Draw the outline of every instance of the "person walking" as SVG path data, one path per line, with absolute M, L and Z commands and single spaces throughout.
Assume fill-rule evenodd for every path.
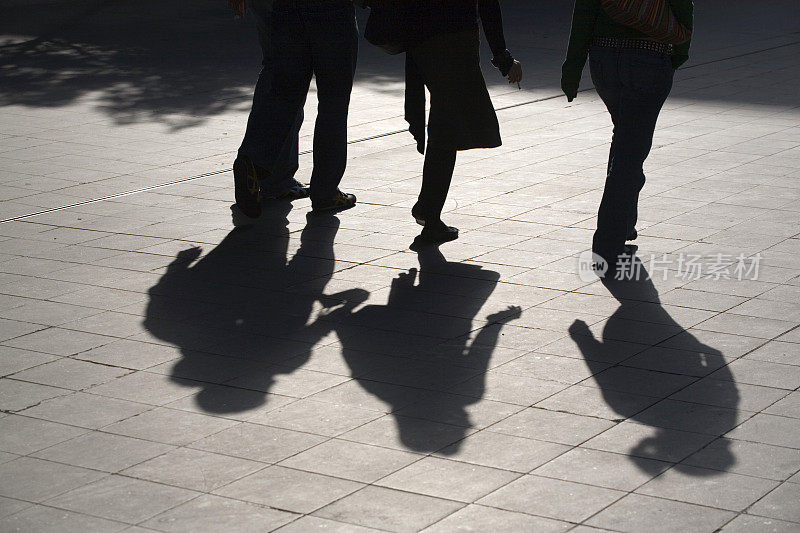
M 316 78 L 318 106 L 313 145 L 313 167 L 310 186 L 310 194 L 313 211 L 339 211 L 353 207 L 356 202 L 355 195 L 341 192 L 338 187 L 345 172 L 347 153 L 347 119 L 358 51 L 358 33 L 352 0 L 249 0 L 255 8 L 265 14 L 262 34 L 269 40 L 268 63 L 271 73 L 264 69 L 257 85 L 246 133 L 233 167 L 237 208 L 252 220 L 261 216 L 261 201 L 264 182 L 289 184 L 289 197 L 302 197 L 303 193 L 286 180 L 286 174 L 296 171 L 296 132 L 303 119 L 303 110 L 312 76 Z M 247 0 L 229 0 L 235 10 L 241 13 Z
M 256 21 L 260 47 L 262 51 L 262 68 L 254 92 L 253 102 L 247 128 L 239 152 L 253 163 L 252 175 L 259 177 L 248 185 L 255 190 L 258 186 L 260 194 L 265 198 L 293 200 L 308 197 L 309 190 L 294 178 L 299 166 L 299 132 L 304 116 L 301 109 L 284 142 L 281 150 L 270 171 L 265 170 L 269 165 L 260 154 L 265 143 L 264 136 L 269 136 L 271 132 L 269 126 L 260 123 L 258 110 L 262 108 L 273 82 L 275 51 L 271 36 L 271 22 L 273 0 L 229 0 L 229 5 L 241 18 L 248 10 Z M 246 187 L 237 193 L 247 192 Z
M 492 62 L 512 84 L 522 80 L 522 68 L 507 49 L 504 34 L 499 0 L 415 0 L 410 25 L 410 44 L 406 53 L 406 116 L 410 131 L 417 141 L 419 152 L 425 154 L 422 187 L 411 214 L 424 228 L 418 238 L 425 242 L 445 242 L 458 238 L 458 230 L 445 224 L 440 218 L 451 183 L 458 151 L 479 148 L 493 148 L 501 145 L 499 125 L 480 66 L 478 16 L 494 57 Z M 425 86 L 429 90 L 431 102 L 427 128 L 428 138 L 426 152 L 425 145 Z
M 592 251 L 606 263 L 610 272 L 617 266 L 621 255 L 630 255 L 625 242 L 637 238 L 638 199 L 645 182 L 643 165 L 650 152 L 658 116 L 672 88 L 674 71 L 689 59 L 690 39 L 675 46 L 658 41 L 636 28 L 616 22 L 605 10 L 600 0 L 576 0 L 568 49 L 562 68 L 561 86 L 570 103 L 577 95 L 582 72 L 588 57 L 593 84 L 609 112 L 614 126 L 608 161 L 605 187 L 598 213 L 597 227 L 593 237 Z M 693 0 L 666 0 L 678 22 L 690 32 L 693 28 Z

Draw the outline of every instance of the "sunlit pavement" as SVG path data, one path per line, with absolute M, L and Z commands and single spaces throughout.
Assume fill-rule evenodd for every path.
M 605 173 L 611 123 L 587 76 L 574 103 L 559 96 L 558 75 L 569 26 L 570 2 L 503 1 L 509 45 L 526 67 L 522 90 L 507 85 L 483 58 L 504 137 L 503 148 L 460 153 L 444 221 L 461 228 L 461 239 L 437 248 L 409 247 L 420 229 L 409 215 L 420 183 L 422 161 L 402 121 L 402 62 L 364 44 L 351 111 L 350 162 L 342 188 L 358 195 L 358 207 L 334 217 L 312 216 L 309 202 L 269 202 L 256 226 L 233 230 L 231 162 L 242 135 L 259 60 L 253 28 L 230 17 L 221 1 L 167 2 L 7 0 L 0 34 L 0 531 L 535 531 L 799 531 L 800 525 L 800 102 L 798 98 L 800 4 L 787 0 L 762 3 L 717 0 L 698 2 L 695 50 L 661 116 L 641 201 L 637 260 L 623 271 L 629 280 L 601 283 L 584 269 Z M 312 91 L 302 132 L 300 180 L 309 179 L 315 99 Z

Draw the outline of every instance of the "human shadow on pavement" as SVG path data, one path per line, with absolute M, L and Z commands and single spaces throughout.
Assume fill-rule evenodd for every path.
M 437 246 L 416 247 L 420 266 L 401 273 L 392 281 L 386 304 L 361 306 L 369 294 L 359 288 L 331 295 L 333 301 L 342 300 L 342 304 L 327 311 L 315 325 L 323 328 L 325 323 L 339 336 L 343 356 L 358 384 L 387 405 L 396 422 L 400 441 L 409 449 L 422 452 L 456 453 L 462 440 L 474 425 L 468 412 L 469 406 L 480 401 L 485 390 L 485 374 L 504 323 L 520 316 L 521 308 L 514 306 L 481 318 L 477 315 L 487 302 L 500 278 L 499 274 L 474 264 L 448 262 Z M 454 393 L 446 392 L 455 387 Z
M 605 323 L 600 341 L 596 338 L 585 322 L 577 320 L 570 326 L 569 334 L 580 350 L 607 405 L 623 418 L 651 428 L 650 435 L 641 439 L 627 452 L 640 469 L 654 475 L 664 469 L 664 461 L 676 463 L 736 426 L 738 415 L 739 393 L 723 354 L 718 350 L 701 342 L 689 331 L 680 326 L 661 305 L 658 292 L 643 265 L 636 259 L 641 275 L 633 280 L 603 280 L 603 284 L 621 305 Z M 726 439 L 719 439 L 705 451 L 714 454 L 714 470 L 698 469 L 684 470 L 692 475 L 711 475 L 737 463 Z M 620 358 L 625 349 L 622 345 L 632 346 L 631 341 L 641 346 L 637 355 Z M 650 363 L 642 365 L 630 362 L 646 354 Z M 715 371 L 713 380 L 699 380 Z M 646 370 L 653 367 L 663 371 Z
M 223 414 L 243 412 L 264 404 L 277 375 L 290 374 L 306 363 L 313 345 L 320 339 L 311 337 L 306 323 L 334 270 L 333 243 L 340 221 L 334 216 L 320 217 L 310 216 L 301 236 L 300 248 L 288 262 L 289 245 L 287 216 L 292 208 L 289 202 L 277 202 L 267 208 L 256 226 L 234 229 L 209 253 L 196 262 L 201 253 L 200 248 L 191 248 L 180 252 L 156 285 L 150 289 L 144 325 L 151 334 L 180 348 L 182 357 L 171 369 L 172 378 L 182 384 L 202 388 L 195 397 L 197 405 L 205 412 Z M 311 285 L 312 290 L 292 291 L 288 288 L 300 284 Z

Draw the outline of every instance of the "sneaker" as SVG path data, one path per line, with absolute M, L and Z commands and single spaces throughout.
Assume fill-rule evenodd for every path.
M 421 233 L 417 238 L 421 241 L 427 243 L 440 243 L 452 241 L 457 239 L 460 231 L 454 227 L 448 226 L 441 221 L 437 221 L 425 225 Z
M 246 157 L 242 156 L 238 156 L 234 162 L 233 167 L 236 206 L 241 213 L 247 217 L 253 219 L 259 218 L 262 212 L 261 203 L 261 195 L 258 172 L 254 164 Z
M 349 209 L 356 205 L 356 197 L 352 194 L 342 192 L 337 190 L 334 196 L 329 200 L 312 204 L 312 210 L 315 212 L 337 212 Z
M 287 200 L 292 201 L 294 200 L 308 198 L 310 193 L 309 192 L 309 188 L 299 183 L 291 187 L 285 191 L 273 197 L 278 200 Z

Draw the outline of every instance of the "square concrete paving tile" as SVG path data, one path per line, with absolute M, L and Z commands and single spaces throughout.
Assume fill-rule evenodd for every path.
M 592 378 L 586 380 L 581 384 L 589 386 L 597 386 L 603 389 L 658 398 L 664 398 L 694 382 L 696 378 L 689 376 L 685 376 L 621 366 L 615 366 L 593 376 Z
M 523 409 L 522 406 L 457 394 L 439 393 L 430 393 L 430 395 L 417 395 L 421 400 L 404 408 L 397 410 L 396 414 L 400 416 L 418 418 L 455 425 L 461 425 L 473 428 L 480 429 L 495 423 Z
M 675 349 L 692 350 L 698 350 L 698 342 L 720 352 L 724 358 L 737 358 L 757 348 L 765 343 L 764 339 L 696 329 L 691 328 L 658 344 L 662 346 Z
M 360 426 L 380 417 L 382 415 L 374 410 L 361 409 L 351 406 L 323 402 L 305 398 L 284 407 L 277 408 L 259 417 L 259 422 L 267 425 L 328 436 L 335 436 Z
M 198 382 L 147 372 L 136 372 L 119 378 L 111 382 L 94 387 L 88 391 L 92 394 L 154 405 L 163 405 L 192 394 L 194 388 L 203 385 Z
M 480 431 L 439 451 L 436 455 L 463 462 L 518 472 L 526 473 L 569 450 L 569 446 L 497 433 L 490 431 Z
M 23 349 L 63 356 L 73 355 L 113 342 L 116 338 L 101 335 L 58 328 L 50 328 L 6 341 L 4 344 Z
M 20 458 L 0 465 L 0 478 L 7 480 L 0 484 L 0 496 L 12 497 L 34 502 L 40 502 L 99 479 L 107 475 L 99 472 L 27 457 Z
M 670 398 L 687 402 L 698 403 L 728 408 L 732 408 L 755 412 L 761 411 L 786 395 L 786 390 L 769 387 L 736 383 L 729 380 L 721 380 L 713 379 L 713 375 L 702 379 L 671 396 Z
M 207 494 L 180 505 L 143 523 L 142 526 L 165 532 L 191 531 L 212 533 L 225 531 L 248 532 L 257 532 L 272 531 L 296 518 L 294 514 L 254 504 Z
M 24 411 L 24 415 L 87 428 L 96 429 L 137 415 L 152 409 L 152 406 L 88 394 L 78 392 L 45 401 Z
M 4 341 L 10 344 L 13 344 L 14 339 L 42 330 L 46 328 L 47 326 L 40 324 L 35 324 L 16 320 L 12 320 L 0 318 L 0 341 Z
M 457 394 L 470 395 L 496 401 L 510 403 L 522 406 L 528 406 L 562 390 L 569 385 L 559 382 L 539 379 L 524 375 L 515 375 L 502 372 L 499 367 L 484 374 L 470 379 L 454 387 L 449 391 Z
M 456 512 L 437 523 L 423 530 L 426 533 L 443 533 L 455 531 L 488 531 L 500 533 L 510 533 L 526 531 L 540 533 L 554 533 L 568 530 L 573 524 L 540 517 L 472 504 Z
M 0 377 L 5 376 L 47 363 L 56 360 L 57 356 L 24 350 L 7 346 L 0 346 Z
M 114 339 L 114 342 L 78 354 L 75 358 L 98 363 L 132 369 L 141 370 L 178 359 L 181 355 L 180 349 L 173 346 L 143 342 L 127 339 Z
M 124 530 L 130 526 L 122 523 L 59 509 L 37 505 L 14 515 L 0 519 L 0 531 L 10 531 L 48 533 L 112 533 Z
M 49 399 L 70 394 L 69 390 L 42 385 L 6 378 L 0 378 L 0 410 L 8 412 L 21 411 L 38 404 Z
M 800 508 L 797 504 L 800 499 L 800 484 L 792 483 L 784 483 L 752 506 L 747 513 L 800 523 Z
M 203 492 L 209 492 L 259 470 L 267 466 L 262 463 L 224 455 L 185 448 L 179 448 L 126 469 L 122 473 L 128 476 Z
M 324 437 L 290 430 L 247 423 L 239 423 L 231 427 L 191 444 L 192 448 L 215 453 L 219 453 L 266 463 L 275 463 L 308 449 L 326 440 Z
M 417 532 L 451 514 L 464 505 L 459 503 L 380 487 L 369 486 L 317 511 L 315 515 L 325 518 L 398 533 Z M 415 513 L 409 513 L 408 509 L 414 509 Z
M 741 512 L 778 485 L 778 482 L 719 471 L 682 465 L 668 471 L 636 490 L 637 493 L 727 510 Z
M 67 358 L 64 358 L 30 369 L 17 373 L 13 377 L 20 380 L 74 390 L 80 390 L 113 380 L 130 372 L 129 370 L 101 365 Z
M 765 361 L 775 363 L 796 365 L 800 365 L 800 350 L 796 343 L 776 341 L 771 341 L 744 356 L 744 359 Z
M 381 531 L 376 529 L 330 520 L 313 516 L 306 515 L 283 527 L 279 528 L 276 532 L 283 533 L 304 533 L 318 531 L 329 533 L 375 533 Z
M 403 416 L 391 416 L 387 415 L 340 436 L 342 439 L 396 449 L 425 453 L 433 452 L 460 440 L 475 431 L 470 428 Z
M 703 449 L 684 460 L 683 464 L 718 470 L 722 470 L 752 476 L 781 481 L 785 480 L 800 469 L 800 451 L 794 449 L 751 442 L 721 438 L 716 440 Z
M 23 501 L 4 497 L 0 497 L 0 518 L 8 516 L 28 508 L 33 504 Z
M 71 491 L 48 501 L 48 505 L 72 511 L 127 523 L 135 524 L 196 497 L 198 493 L 196 492 L 136 479 L 113 475 L 96 482 Z
M 796 449 L 800 449 L 800 427 L 796 419 L 766 414 L 758 414 L 746 421 L 726 435 L 730 438 L 787 447 Z
M 769 387 L 793 390 L 800 387 L 800 366 L 791 365 L 746 359 L 740 359 L 728 364 L 729 371 L 718 371 L 711 375 L 712 378 L 734 380 L 738 383 L 744 383 Z
M 710 319 L 695 326 L 698 329 L 724 333 L 734 334 L 766 339 L 773 339 L 798 325 L 795 322 L 737 315 L 726 313 Z
M 764 413 L 795 418 L 800 418 L 800 391 L 795 391 L 786 396 L 782 399 L 766 409 L 765 409 Z
M 755 531 L 773 533 L 796 533 L 799 528 L 797 522 L 788 522 L 764 517 L 745 515 L 738 516 L 733 520 L 724 526 L 720 531 L 722 533 L 750 533 Z
M 611 390 L 605 390 L 592 386 L 581 385 L 572 386 L 540 402 L 536 403 L 535 407 L 554 411 L 558 411 L 611 420 L 617 420 L 630 417 L 659 401 L 655 398 Z
M 507 510 L 532 514 L 576 523 L 581 522 L 626 494 L 619 491 L 531 475 L 525 475 L 478 501 L 479 504 Z
M 736 515 L 732 512 L 708 508 L 695 505 L 634 494 L 630 494 L 612 505 L 587 521 L 588 525 L 631 533 L 645 531 L 656 533 L 671 533 L 675 531 L 705 533 L 715 531 Z
M 156 409 L 110 425 L 104 428 L 106 432 L 179 446 L 188 444 L 210 435 L 231 427 L 238 423 L 234 421 L 189 412 L 160 408 Z
M 90 308 L 49 301 L 35 300 L 5 312 L 0 313 L 3 318 L 14 320 L 26 323 L 43 324 L 49 326 L 55 326 L 70 321 L 100 313 L 98 310 Z
M 705 353 L 695 350 L 681 350 L 660 346 L 656 346 L 646 350 L 625 361 L 626 366 L 683 375 L 700 377 L 708 375 L 726 364 L 728 359 L 721 355 L 710 353 Z
M 536 408 L 529 408 L 490 427 L 490 431 L 516 436 L 570 445 L 577 445 L 612 427 L 614 423 L 600 419 Z
M 459 501 L 472 502 L 519 477 L 519 474 L 501 470 L 433 457 L 427 457 L 400 470 L 376 482 L 375 485 L 436 497 Z
M 362 483 L 276 466 L 271 466 L 214 491 L 218 495 L 256 503 L 292 512 L 303 513 L 310 513 L 363 487 Z
M 166 445 L 117 435 L 95 432 L 91 432 L 35 453 L 34 457 L 87 468 L 109 472 L 117 472 L 125 468 L 170 451 L 173 447 Z
M 634 490 L 668 468 L 671 464 L 663 462 L 639 457 L 635 458 L 613 453 L 582 448 L 575 448 L 531 472 L 536 475 L 626 491 Z
M 74 427 L 17 415 L 10 415 L 0 419 L 0 450 L 16 454 L 25 455 L 76 437 L 86 432 L 86 430 Z
M 281 462 L 280 465 L 288 467 L 367 483 L 371 483 L 418 460 L 423 456 L 406 452 L 335 439 L 333 439 L 291 457 Z
M 530 353 L 497 367 L 498 372 L 516 375 L 522 375 L 544 380 L 557 381 L 571 385 L 583 380 L 595 373 L 605 369 L 608 365 L 600 363 L 590 368 L 583 360 L 574 358 L 538 353 Z
M 636 421 L 653 426 L 719 436 L 723 434 L 751 416 L 752 413 L 738 410 L 734 408 L 726 408 L 667 399 L 660 402 L 649 408 L 636 416 Z

